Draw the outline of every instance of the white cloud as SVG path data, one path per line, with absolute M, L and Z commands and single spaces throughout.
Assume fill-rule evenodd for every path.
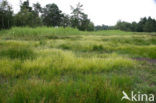
M 44 6 L 49 3 L 56 3 L 62 11 L 69 14 L 71 12 L 70 7 L 70 5 L 75 5 L 79 2 L 83 4 L 84 6 L 84 12 L 88 14 L 89 17 L 96 25 L 99 24 L 114 25 L 118 20 L 122 20 L 130 22 L 135 21 L 139 21 L 141 17 L 145 17 L 151 16 L 152 18 L 156 18 L 156 3 L 154 3 L 154 0 L 30 0 L 31 6 L 33 2 L 34 3 L 38 2 L 43 6 Z M 19 0 L 8 0 L 12 5 L 16 14 L 19 10 Z

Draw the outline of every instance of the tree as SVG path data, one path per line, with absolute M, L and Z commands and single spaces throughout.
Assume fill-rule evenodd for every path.
M 104 25 L 99 25 L 95 27 L 96 32 L 98 30 L 110 30 L 115 29 L 114 26 L 110 26 L 106 25 L 102 24 Z
M 143 18 L 141 18 L 138 24 L 137 29 L 138 32 L 143 32 L 143 28 L 147 20 L 147 18 L 145 17 Z
M 151 17 L 146 18 L 145 16 L 143 19 L 142 17 L 138 23 L 134 22 L 130 23 L 126 22 L 118 21 L 115 27 L 117 28 L 115 29 L 118 29 L 126 31 L 141 32 L 156 32 L 156 20 L 151 18 Z
M 75 28 L 79 28 L 81 25 L 81 18 L 82 12 L 83 8 L 82 10 L 83 4 L 82 6 L 79 2 L 76 6 L 76 7 L 75 9 L 72 5 L 71 8 L 72 12 L 71 15 L 72 13 L 71 20 L 71 26 Z
M 146 32 L 155 32 L 156 30 L 156 21 L 150 17 L 149 17 L 145 23 L 143 27 L 143 31 Z
M 60 13 L 62 13 L 61 9 L 60 11 L 57 5 L 55 4 L 48 4 L 48 6 L 47 4 L 45 8 L 43 8 L 43 12 L 42 16 L 44 25 L 49 26 L 60 26 L 61 20 L 61 18 L 64 16 Z
M 34 8 L 34 9 L 33 11 L 32 7 L 29 6 L 29 0 L 26 1 L 22 3 L 21 1 L 20 12 L 19 13 L 15 15 L 15 20 L 14 18 L 15 22 L 15 25 L 18 26 L 32 26 L 30 27 L 40 26 L 41 24 L 41 20 L 39 16 L 39 12 L 36 10 L 39 8 Z M 38 3 L 37 6 L 39 5 Z
M 21 1 L 20 10 L 22 11 L 26 9 L 29 11 L 27 12 L 31 12 L 32 11 L 32 7 L 29 6 L 29 0 L 26 1 L 22 3 Z
M 136 32 L 138 27 L 136 22 L 132 22 L 131 26 L 132 24 L 131 29 L 131 31 L 135 32 L 135 30 Z
M 67 27 L 71 25 L 70 18 L 70 16 L 66 14 L 63 14 L 61 17 L 61 21 L 60 26 Z
M 75 8 L 71 6 L 72 13 L 70 14 L 72 14 L 71 19 L 71 26 L 75 28 L 78 28 L 80 30 L 84 30 L 82 31 L 89 30 L 94 30 L 94 25 L 90 20 L 89 18 L 88 20 L 88 15 L 82 12 L 84 10 L 82 9 L 83 5 L 79 3 L 75 6 L 77 7 Z
M 85 30 L 89 31 L 93 31 L 94 29 L 94 24 L 88 19 L 88 15 L 84 14 L 83 12 L 82 15 L 82 16 L 80 20 L 81 24 L 79 28 L 80 30 L 85 31 Z
M 0 29 L 6 29 L 10 28 L 13 24 L 13 12 L 11 7 L 8 3 L 7 0 L 3 0 L 0 4 Z
M 88 24 L 87 31 L 94 31 L 94 24 L 95 23 L 91 22 Z
M 40 13 L 42 13 L 42 8 L 40 4 L 38 3 L 34 4 L 33 3 L 33 8 L 36 15 L 37 16 L 39 16 Z
M 123 21 L 118 21 L 116 25 L 116 28 L 122 30 L 127 31 L 131 31 L 132 29 L 131 24 L 127 22 Z

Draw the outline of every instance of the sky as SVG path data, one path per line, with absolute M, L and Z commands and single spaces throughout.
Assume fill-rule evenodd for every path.
M 141 18 L 147 16 L 145 17 L 151 16 L 151 17 L 156 19 L 156 0 L 29 0 L 30 2 L 31 7 L 33 3 L 39 2 L 43 8 L 46 4 L 53 3 L 57 4 L 60 10 L 62 10 L 62 12 L 69 14 L 71 13 L 70 5 L 75 6 L 79 2 L 84 5 L 83 6 L 84 11 L 95 25 L 103 25 L 101 24 L 110 25 L 115 25 L 118 20 L 130 22 L 134 21 L 138 22 L 140 19 Z M 12 6 L 15 13 L 17 13 L 19 10 L 20 0 L 8 0 L 8 1 Z M 21 0 L 23 1 L 25 0 Z

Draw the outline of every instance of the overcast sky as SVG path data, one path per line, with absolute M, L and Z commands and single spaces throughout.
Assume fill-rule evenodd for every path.
M 114 25 L 119 20 L 130 22 L 134 21 L 138 22 L 139 21 L 141 17 L 145 17 L 151 16 L 152 18 L 156 18 L 156 0 L 29 0 L 31 5 L 34 3 L 39 2 L 42 6 L 43 8 L 46 4 L 51 3 L 56 3 L 62 12 L 69 14 L 71 13 L 70 6 L 71 5 L 75 6 L 78 2 L 79 2 L 84 5 L 84 11 L 95 24 L 95 25 L 99 25 L 103 24 L 108 25 Z M 10 4 L 11 4 L 13 8 L 15 13 L 17 13 L 19 10 L 19 2 L 20 0 L 8 0 Z M 22 0 L 23 1 L 25 0 Z

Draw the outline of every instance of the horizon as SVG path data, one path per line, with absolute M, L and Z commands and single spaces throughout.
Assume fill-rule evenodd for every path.
M 40 3 L 42 7 L 45 7 L 46 4 L 53 3 L 57 4 L 60 10 L 64 13 L 69 14 L 71 13 L 70 6 L 74 6 L 74 8 L 79 1 L 83 6 L 84 11 L 95 25 L 102 25 L 102 24 L 110 26 L 114 26 L 119 20 L 129 22 L 131 23 L 132 21 L 139 22 L 140 19 L 144 17 L 149 17 L 156 19 L 156 13 L 155 15 L 156 7 L 156 0 L 136 0 L 138 1 L 132 0 L 126 0 L 128 1 L 120 0 L 117 1 L 113 0 L 95 0 L 91 1 L 85 0 L 87 1 L 79 0 L 73 0 L 75 1 L 69 0 L 68 1 L 62 0 L 53 0 L 53 2 L 50 0 L 29 0 L 30 2 L 30 6 L 35 3 Z M 20 4 L 19 0 L 13 0 L 15 1 L 8 0 L 9 4 L 12 6 L 14 13 L 15 13 L 19 12 L 20 8 Z M 23 0 L 21 1 L 26 1 L 24 0 Z M 94 9 L 93 7 L 94 5 Z

